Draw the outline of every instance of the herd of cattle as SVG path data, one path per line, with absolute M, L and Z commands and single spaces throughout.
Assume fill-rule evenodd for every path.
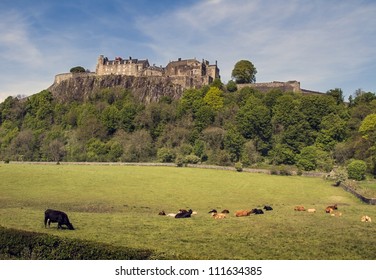
M 70 222 L 67 214 L 61 211 L 49 209 L 45 210 L 44 223 L 45 227 L 50 226 L 51 223 L 58 223 L 57 229 L 62 229 L 64 224 L 69 230 L 74 230 L 74 226 Z M 248 210 L 241 210 L 235 211 L 234 216 L 237 217 L 249 216 L 252 214 L 257 215 L 264 214 L 263 210 L 268 211 L 274 210 L 271 206 L 265 205 L 263 209 L 255 208 Z M 166 214 L 164 210 L 158 213 L 158 215 L 171 217 L 178 218 L 189 218 L 193 215 L 197 215 L 196 211 L 181 209 L 176 213 L 172 213 Z M 213 209 L 208 212 L 215 219 L 222 219 L 226 218 L 230 211 L 226 209 L 222 210 L 219 214 L 216 209 Z M 342 213 L 338 211 L 338 206 L 336 204 L 325 207 L 325 213 L 338 217 L 342 216 Z M 304 206 L 300 205 L 294 208 L 295 211 L 306 211 L 309 213 L 316 213 L 316 209 L 312 208 L 306 209 Z M 372 221 L 371 217 L 365 215 L 361 217 L 361 222 L 370 222 Z

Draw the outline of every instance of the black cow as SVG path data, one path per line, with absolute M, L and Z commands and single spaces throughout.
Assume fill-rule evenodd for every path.
M 209 214 L 212 213 L 217 213 L 217 210 L 215 209 L 213 209 L 208 212 Z
M 190 209 L 189 210 L 185 212 L 181 212 L 175 215 L 175 218 L 190 218 L 193 211 Z
M 273 208 L 271 206 L 267 205 L 265 205 L 263 209 L 266 209 L 264 210 L 269 211 L 273 210 Z
M 264 214 L 263 210 L 261 209 L 260 209 L 255 208 L 251 210 L 251 213 L 253 213 L 257 215 L 260 214 Z
M 58 223 L 58 229 L 62 229 L 62 225 L 66 225 L 70 230 L 74 230 L 74 228 L 72 224 L 70 222 L 66 213 L 57 210 L 47 209 L 45 212 L 44 224 L 46 228 L 47 222 L 48 224 L 49 228 L 51 223 Z

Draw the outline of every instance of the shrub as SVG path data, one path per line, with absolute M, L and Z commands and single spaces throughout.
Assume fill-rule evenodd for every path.
M 243 167 L 241 162 L 237 162 L 236 161 L 235 166 L 236 171 L 241 172 L 243 171 Z
M 355 160 L 348 164 L 347 169 L 348 175 L 350 179 L 354 179 L 355 180 L 360 181 L 365 179 L 366 175 L 367 166 L 365 162 L 361 160 Z
M 157 152 L 157 157 L 159 162 L 167 163 L 171 162 L 175 162 L 174 161 L 176 157 L 175 153 L 170 149 L 166 148 L 160 148 Z
M 178 155 L 175 160 L 176 166 L 179 167 L 183 167 L 186 163 L 184 157 L 182 155 Z
M 192 155 L 187 155 L 185 158 L 185 162 L 191 164 L 196 164 L 200 162 L 200 158 L 198 156 L 194 155 L 190 154 Z
M 133 260 L 139 260 L 156 259 L 164 256 L 158 255 L 154 251 L 147 249 L 138 249 L 114 246 L 96 242 L 75 239 L 61 238 L 46 234 L 24 231 L 13 229 L 7 229 L 0 226 L 0 255 L 2 259 L 45 260 Z
M 346 169 L 342 167 L 338 167 L 330 172 L 329 176 L 326 178 L 329 180 L 333 180 L 335 186 L 339 186 L 342 182 L 345 182 L 348 178 L 348 173 Z

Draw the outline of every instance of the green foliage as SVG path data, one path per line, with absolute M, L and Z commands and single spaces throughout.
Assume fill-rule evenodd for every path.
M 198 164 L 200 161 L 200 157 L 190 154 L 192 155 L 189 155 L 185 156 L 184 161 L 185 163 L 190 164 Z
M 86 72 L 85 68 L 84 68 L 81 66 L 77 66 L 75 67 L 74 67 L 70 69 L 70 73 L 84 73 Z
M 358 90 L 350 105 L 343 103 L 343 92 L 339 89 L 333 89 L 322 95 L 306 95 L 278 90 L 271 90 L 267 94 L 250 87 L 244 87 L 238 91 L 236 83 L 232 80 L 227 83 L 227 91 L 218 78 L 211 85 L 200 88 L 184 90 L 180 100 L 168 95 L 159 98 L 158 102 L 141 102 L 134 92 L 120 87 L 105 88 L 88 93 L 83 98 L 68 102 L 61 96 L 53 96 L 50 91 L 45 90 L 26 98 L 8 97 L 0 105 L 0 159 L 42 161 L 159 161 L 158 149 L 167 148 L 183 156 L 194 154 L 206 163 L 232 166 L 240 160 L 244 166 L 256 165 L 261 162 L 269 162 L 276 165 L 294 165 L 299 163 L 301 168 L 327 170 L 335 164 L 344 164 L 353 158 L 365 161 L 370 172 L 376 174 L 376 131 L 375 127 L 376 101 L 375 94 Z M 316 162 L 301 155 L 303 148 L 315 146 L 318 153 Z
M 256 81 L 256 77 L 255 76 L 257 72 L 257 71 L 253 63 L 247 60 L 239 60 L 235 65 L 233 70 L 232 71 L 232 78 L 234 78 L 236 82 L 236 83 L 241 84 L 248 83 L 252 83 Z
M 174 162 L 176 155 L 174 151 L 170 149 L 166 148 L 159 148 L 157 152 L 157 157 L 159 162 L 166 163 Z
M 297 163 L 298 167 L 302 168 L 303 170 L 308 171 L 315 170 L 317 166 L 317 161 L 316 163 L 317 155 L 317 148 L 313 146 L 310 146 L 303 148 L 299 156 L 298 157 Z
M 347 166 L 347 170 L 349 179 L 353 179 L 359 181 L 364 180 L 366 177 L 367 166 L 365 162 L 361 160 L 352 160 Z
M 203 101 L 208 105 L 215 111 L 216 111 L 220 110 L 223 106 L 224 105 L 224 101 L 222 96 L 222 92 L 219 88 L 211 86 L 209 90 L 205 95 Z
M 62 238 L 45 234 L 13 229 L 7 229 L 0 226 L 0 242 L 2 245 L 0 248 L 0 255 L 7 259 L 38 260 L 140 260 L 155 259 L 156 256 L 154 251 L 122 247 L 117 247 L 101 243 L 76 239 Z
M 243 166 L 241 162 L 236 162 L 234 166 L 237 172 L 242 172 L 243 170 Z
M 236 92 L 237 90 L 237 84 L 232 80 L 231 80 L 227 83 L 226 87 L 227 91 L 232 92 Z
M 374 113 L 366 116 L 366 117 L 362 122 L 359 128 L 359 131 L 365 139 L 369 139 L 371 136 L 375 136 L 376 132 L 376 113 Z

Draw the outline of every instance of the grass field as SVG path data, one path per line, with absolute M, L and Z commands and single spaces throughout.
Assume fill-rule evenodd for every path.
M 293 176 L 288 177 L 191 168 L 81 165 L 45 165 L 5 164 L 0 166 L 0 226 L 107 243 L 119 246 L 153 249 L 173 259 L 355 259 L 376 259 L 376 223 L 360 223 L 361 216 L 366 214 L 376 220 L 376 206 L 367 205 L 340 188 L 333 187 L 324 179 Z M 48 208 L 61 210 L 67 213 L 76 230 L 56 230 L 56 224 L 45 230 L 43 223 L 43 212 Z M 261 215 L 237 218 L 233 216 L 233 211 L 261 207 L 265 204 L 273 205 L 274 210 Z M 199 214 L 189 219 L 176 219 L 158 215 L 158 211 L 175 212 L 181 208 L 192 209 Z M 213 208 L 230 210 L 230 214 L 225 220 L 213 220 L 207 212 Z M 337 204 L 342 217 L 333 217 L 324 212 L 326 205 Z M 293 210 L 295 205 L 303 205 L 307 208 L 317 208 L 317 213 L 297 212 Z

